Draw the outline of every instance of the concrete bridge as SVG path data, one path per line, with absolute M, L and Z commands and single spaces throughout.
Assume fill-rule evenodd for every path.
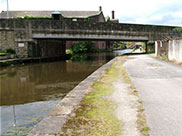
M 65 40 L 93 40 L 114 41 L 142 41 L 148 43 L 154 43 L 155 40 L 160 40 L 167 37 L 171 37 L 176 35 L 172 30 L 176 27 L 170 26 L 144 25 L 134 24 L 113 23 L 103 22 L 96 22 L 98 23 L 90 22 L 76 22 L 70 21 L 68 22 L 49 19 L 0 19 L 0 38 L 1 48 L 6 48 L 6 46 L 13 47 L 16 51 L 18 57 L 27 57 L 32 55 L 27 51 L 31 51 L 31 47 L 34 47 L 39 44 L 47 44 L 47 50 L 51 50 L 58 53 L 57 55 L 64 55 L 65 51 Z M 61 48 L 60 43 L 62 46 Z

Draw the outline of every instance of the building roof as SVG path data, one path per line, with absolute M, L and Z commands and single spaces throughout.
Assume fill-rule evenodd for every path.
M 51 17 L 52 13 L 56 12 L 60 12 L 62 16 L 66 17 L 67 18 L 87 18 L 92 16 L 96 16 L 100 14 L 101 14 L 102 11 L 9 11 L 9 18 L 22 17 L 26 16 L 39 17 Z M 6 11 L 2 11 L 0 14 L 0 18 L 5 18 L 7 17 L 7 13 Z

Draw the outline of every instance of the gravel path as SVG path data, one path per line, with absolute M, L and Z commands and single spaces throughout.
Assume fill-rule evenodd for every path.
M 142 100 L 146 115 L 148 125 L 150 128 L 150 136 L 182 136 L 182 66 L 178 66 L 174 64 L 158 60 L 151 57 L 151 55 L 139 55 L 137 56 L 130 56 L 124 65 L 132 80 L 139 93 Z

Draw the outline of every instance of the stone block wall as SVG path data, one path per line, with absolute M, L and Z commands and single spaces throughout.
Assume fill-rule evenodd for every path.
M 14 34 L 14 31 L 13 30 L 1 31 L 0 29 L 0 50 L 1 50 L 5 51 L 7 48 L 11 48 L 15 50 Z
M 16 57 L 19 58 L 28 58 L 28 42 L 16 42 L 15 47 Z

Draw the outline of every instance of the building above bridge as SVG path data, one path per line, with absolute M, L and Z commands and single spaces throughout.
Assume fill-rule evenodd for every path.
M 51 10 L 53 11 L 9 11 L 9 18 L 52 18 L 52 17 L 56 19 L 56 20 L 60 20 L 65 21 L 65 20 L 80 21 L 89 21 L 100 22 L 104 22 L 105 20 L 104 16 L 102 11 L 98 10 L 100 11 L 57 11 Z M 7 18 L 7 11 L 2 11 L 0 14 L 0 18 Z

